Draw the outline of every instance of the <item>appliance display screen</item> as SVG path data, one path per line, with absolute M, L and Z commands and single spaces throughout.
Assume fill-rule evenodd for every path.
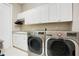
M 67 36 L 71 36 L 76 37 L 77 35 L 77 33 L 67 33 Z

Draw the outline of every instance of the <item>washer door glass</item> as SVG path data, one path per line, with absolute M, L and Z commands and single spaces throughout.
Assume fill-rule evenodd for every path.
M 32 38 L 28 39 L 28 46 L 30 51 L 37 54 L 41 54 L 42 52 L 42 39 L 38 37 L 30 37 Z
M 66 43 L 62 40 L 64 39 L 50 39 L 52 40 L 48 40 L 47 46 L 48 46 L 47 50 L 47 54 L 50 56 L 69 56 L 70 54 L 70 50 Z

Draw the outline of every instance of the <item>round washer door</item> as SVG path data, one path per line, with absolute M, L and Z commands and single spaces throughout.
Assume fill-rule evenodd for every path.
M 36 54 L 41 54 L 42 52 L 42 39 L 38 37 L 29 37 L 28 40 L 28 47 L 30 51 Z
M 72 43 L 69 43 L 67 40 L 66 42 L 64 40 L 62 39 L 58 39 L 52 38 L 48 40 L 47 45 L 47 55 L 50 56 L 72 56 L 71 52 L 73 52 L 70 50 L 74 48 L 70 47 L 73 45 L 68 45 L 69 44 L 70 44 Z M 68 42 L 68 43 L 67 45 L 67 43 L 65 43 Z

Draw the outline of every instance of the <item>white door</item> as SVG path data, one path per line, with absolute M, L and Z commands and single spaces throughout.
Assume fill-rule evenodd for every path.
M 0 4 L 0 39 L 4 40 L 4 49 L 6 49 L 10 47 L 12 47 L 12 8 L 11 4 Z
M 57 18 L 58 18 L 60 22 L 67 21 L 72 21 L 72 3 L 58 3 L 57 8 L 58 8 L 57 11 Z

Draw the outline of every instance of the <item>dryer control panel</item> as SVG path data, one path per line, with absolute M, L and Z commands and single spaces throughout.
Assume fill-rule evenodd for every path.
M 70 37 L 77 37 L 77 33 L 67 33 L 67 36 Z
M 75 39 L 79 40 L 79 33 L 78 32 L 66 31 L 47 31 L 46 34 L 46 38 L 61 38 L 68 39 L 66 38 L 72 39 L 74 39 L 77 40 Z

